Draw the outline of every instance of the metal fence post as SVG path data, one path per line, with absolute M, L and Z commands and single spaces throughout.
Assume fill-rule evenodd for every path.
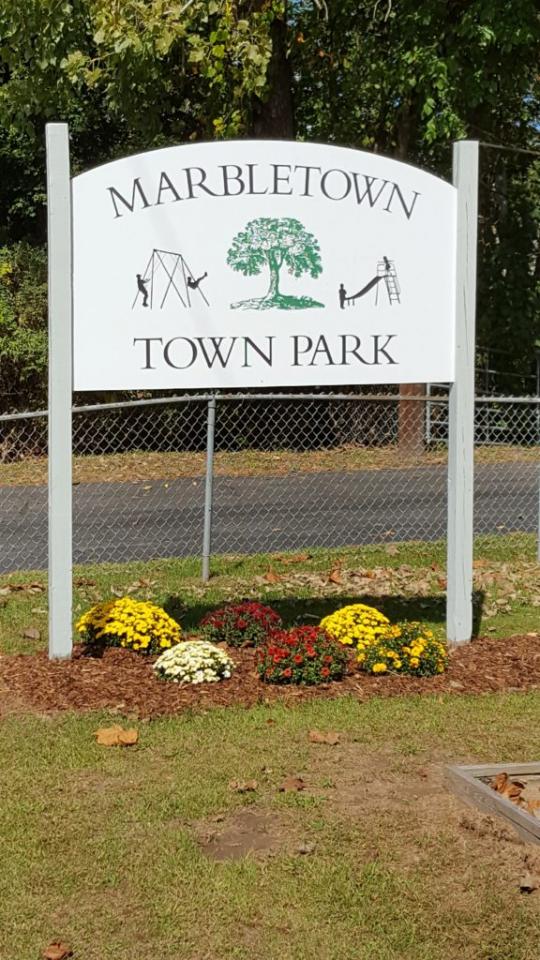
M 537 558 L 540 563 L 540 474 L 538 480 L 538 518 L 537 541 Z
M 63 123 L 51 123 L 46 126 L 48 245 L 49 365 L 48 406 L 48 500 L 49 658 L 64 658 L 71 656 L 72 646 L 72 373 L 72 240 L 71 193 L 68 125 Z
M 207 446 L 205 486 L 204 519 L 202 555 L 202 581 L 208 581 L 210 576 L 211 536 L 212 530 L 213 488 L 214 451 L 216 408 L 216 397 L 214 396 L 208 401 L 207 410 Z
M 450 643 L 465 643 L 471 639 L 473 624 L 473 516 L 475 368 L 475 321 L 479 144 L 473 140 L 454 143 L 453 164 L 453 181 L 457 189 L 456 334 L 455 379 L 450 389 L 449 402 L 448 501 L 447 617 L 447 638 Z
M 427 383 L 426 386 L 426 417 L 425 419 L 426 443 L 428 450 L 431 443 L 431 399 L 430 401 L 432 387 L 431 383 Z

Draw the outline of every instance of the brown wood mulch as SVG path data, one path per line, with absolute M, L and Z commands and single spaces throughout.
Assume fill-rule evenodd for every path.
M 357 672 L 352 661 L 349 672 L 343 681 L 316 687 L 273 686 L 262 683 L 256 674 L 254 650 L 232 650 L 237 667 L 230 680 L 194 687 L 185 687 L 155 678 L 151 667 L 152 659 L 129 651 L 109 648 L 99 657 L 90 655 L 77 646 L 71 661 L 48 661 L 46 654 L 0 656 L 0 712 L 23 711 L 54 712 L 68 710 L 114 709 L 136 714 L 142 718 L 181 713 L 186 710 L 202 710 L 234 704 L 243 706 L 280 701 L 290 704 L 315 697 L 331 698 L 348 695 L 364 700 L 377 696 L 383 697 L 410 694 L 477 694 L 499 691 L 522 691 L 540 689 L 540 634 L 529 634 L 501 640 L 485 636 L 451 652 L 450 666 L 444 675 L 431 678 L 373 677 Z

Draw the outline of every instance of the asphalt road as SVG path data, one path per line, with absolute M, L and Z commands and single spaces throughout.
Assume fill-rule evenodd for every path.
M 214 480 L 213 552 L 241 554 L 293 550 L 317 546 L 334 547 L 390 541 L 439 539 L 446 534 L 446 470 L 443 466 L 414 469 L 297 474 L 281 477 L 219 477 Z M 204 495 L 204 480 L 180 479 L 172 481 L 80 484 L 74 487 L 74 559 L 76 563 L 139 560 L 161 557 L 197 555 L 201 548 Z M 478 532 L 535 531 L 538 523 L 538 466 L 532 463 L 479 465 L 475 479 L 475 526 Z M 0 487 L 0 572 L 45 568 L 47 561 L 47 491 L 45 487 Z

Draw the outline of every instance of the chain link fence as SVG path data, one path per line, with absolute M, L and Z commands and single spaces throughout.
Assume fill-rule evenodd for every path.
M 435 541 L 446 537 L 448 397 L 443 388 L 432 387 L 426 396 L 346 394 L 182 396 L 177 398 L 75 408 L 73 419 L 74 562 L 83 564 L 201 555 L 205 518 L 210 519 L 209 487 L 207 481 L 208 412 L 216 401 L 212 475 L 211 550 L 213 554 L 255 554 L 407 541 Z M 515 534 L 530 548 L 532 537 L 539 533 L 540 399 L 488 397 L 476 401 L 475 534 Z M 0 416 L 0 572 L 46 568 L 47 559 L 47 416 L 43 413 Z

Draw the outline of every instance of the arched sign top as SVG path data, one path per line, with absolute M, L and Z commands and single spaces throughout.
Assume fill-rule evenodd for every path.
M 192 153 L 194 162 L 198 162 L 197 155 L 202 148 L 216 151 L 222 159 L 226 147 L 246 148 L 253 144 L 256 148 L 262 145 L 262 152 L 268 161 L 268 149 L 284 144 L 292 154 L 296 149 L 303 150 L 307 145 L 313 155 L 319 150 L 323 151 L 326 163 L 333 152 L 335 167 L 358 172 L 370 176 L 370 165 L 375 158 L 378 170 L 377 177 L 384 171 L 384 165 L 389 164 L 385 173 L 390 183 L 400 179 L 400 168 L 414 172 L 420 177 L 435 181 L 455 192 L 455 188 L 451 183 L 440 177 L 421 168 L 382 154 L 376 154 L 354 148 L 325 143 L 278 139 L 269 141 L 259 140 L 232 139 L 225 141 L 200 141 L 155 148 L 107 162 L 88 169 L 73 177 L 72 181 L 80 181 L 84 178 L 90 177 L 99 171 L 111 171 L 114 166 L 120 170 L 122 164 L 133 164 L 159 155 L 160 164 L 176 163 L 178 155 L 183 166 L 187 166 L 193 161 L 187 154 Z M 181 156 L 180 151 L 187 156 Z
M 102 165 L 73 178 L 74 320 L 74 387 L 81 390 L 365 384 L 453 380 L 454 370 L 456 191 L 449 183 L 417 168 L 386 157 L 337 146 L 299 142 L 247 140 L 189 144 L 155 150 Z

